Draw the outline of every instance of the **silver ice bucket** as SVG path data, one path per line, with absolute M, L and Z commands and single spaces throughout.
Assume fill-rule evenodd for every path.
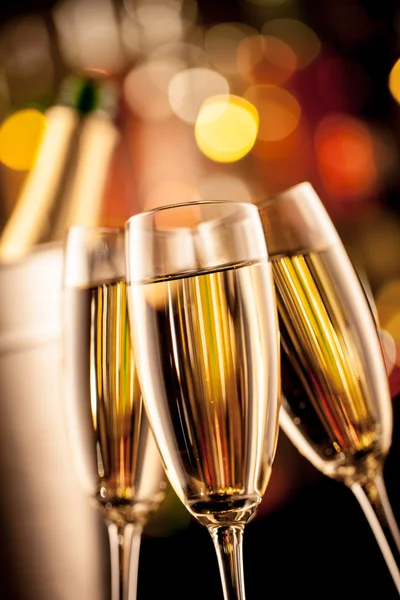
M 0 597 L 15 600 L 101 600 L 109 597 L 108 536 L 104 525 L 94 508 L 90 507 L 80 488 L 73 467 L 63 420 L 62 352 L 61 347 L 61 285 L 63 258 L 63 248 L 59 243 L 40 246 L 21 262 L 0 265 L 0 558 Z

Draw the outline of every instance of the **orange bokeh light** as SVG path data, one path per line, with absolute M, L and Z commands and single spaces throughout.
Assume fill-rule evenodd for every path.
M 315 60 L 319 53 L 321 48 L 321 44 L 317 35 L 309 26 L 295 19 L 289 18 L 278 18 L 276 19 L 268 20 L 264 25 L 262 29 L 262 34 L 273 36 L 282 40 L 290 46 L 296 54 L 297 60 L 297 67 L 302 70 Z
M 396 102 L 400 103 L 400 59 L 398 59 L 392 68 L 389 75 L 389 89 Z
M 190 184 L 183 181 L 163 181 L 154 186 L 147 195 L 144 202 L 143 210 L 150 210 L 154 208 L 171 204 L 178 204 L 200 200 L 199 194 L 196 188 Z
M 296 55 L 290 46 L 282 40 L 272 36 L 257 35 L 248 37 L 242 40 L 238 46 L 237 51 L 237 63 L 238 71 L 244 79 L 253 83 L 275 85 L 280 85 L 289 79 L 296 69 L 297 65 L 297 59 Z
M 338 196 L 343 200 L 358 200 L 370 195 L 376 187 L 377 179 L 373 148 L 373 142 L 372 137 L 365 125 L 357 119 L 347 115 L 337 114 L 330 114 L 323 118 L 316 129 L 314 141 L 317 163 L 322 183 L 328 192 L 334 196 Z
M 298 127 L 301 114 L 301 108 L 295 97 L 287 91 L 279 87 L 267 85 L 258 85 L 256 86 L 251 86 L 246 92 L 244 96 L 257 109 L 259 116 L 259 124 L 257 138 L 263 140 L 271 142 L 278 141 L 287 137 Z
M 205 31 L 204 40 L 204 46 L 211 63 L 216 67 L 219 72 L 236 75 L 238 68 L 236 58 L 237 48 L 244 39 L 257 35 L 257 30 L 243 23 L 227 22 L 214 25 Z
M 257 140 L 252 152 L 257 167 L 258 177 L 263 188 L 267 191 L 268 195 L 274 195 L 302 181 L 311 180 L 313 175 L 312 170 L 313 165 L 312 136 L 307 125 L 304 121 L 292 134 L 281 140 L 274 142 L 269 142 L 262 140 Z

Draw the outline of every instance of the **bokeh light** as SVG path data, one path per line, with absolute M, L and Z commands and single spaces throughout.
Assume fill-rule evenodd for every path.
M 132 18 L 130 14 L 122 11 L 120 25 L 121 39 L 125 52 L 129 61 L 134 61 L 139 58 L 143 50 L 142 26 L 138 22 L 136 18 Z
M 259 115 L 259 127 L 257 137 L 258 139 L 271 142 L 281 140 L 287 137 L 296 129 L 299 124 L 301 113 L 301 108 L 298 102 L 294 96 L 284 89 L 278 87 L 265 85 L 259 85 L 257 86 L 251 86 L 244 95 L 247 100 L 256 107 Z
M 342 201 L 349 200 L 357 200 L 370 196 L 376 186 L 377 180 L 373 149 L 373 142 L 372 137 L 367 128 L 361 121 L 348 115 L 330 113 L 319 122 L 315 134 L 315 149 L 318 167 L 322 183 L 330 194 L 339 197 Z
M 163 44 L 152 51 L 149 55 L 149 59 L 152 60 L 179 61 L 186 68 L 202 67 L 206 68 L 210 66 L 210 61 L 206 52 L 198 45 L 188 42 L 178 41 Z
M 207 100 L 201 108 L 195 126 L 195 137 L 198 146 L 205 156 L 217 162 L 234 162 L 244 157 L 252 148 L 256 140 L 259 120 L 257 111 L 253 104 L 241 97 L 231 95 L 229 96 L 216 96 Z
M 397 102 L 400 103 L 400 59 L 398 59 L 392 68 L 389 75 L 389 88 L 392 95 Z
M 187 1 L 183 4 L 180 0 L 163 0 L 155 1 L 141 0 L 136 3 L 135 12 L 136 17 L 141 27 L 141 36 L 144 51 L 148 52 L 164 43 L 176 41 L 182 39 L 186 31 L 195 21 L 197 14 L 197 6 L 196 2 Z
M 400 266 L 399 262 L 400 250 L 400 221 L 396 213 L 383 211 L 375 210 L 371 218 L 369 218 L 357 232 L 357 245 L 365 266 L 365 270 L 370 278 L 378 289 L 387 284 L 391 281 L 400 277 Z M 378 300 L 376 305 L 380 307 L 378 312 L 382 327 L 386 328 L 387 319 L 382 314 L 382 300 Z
M 380 327 L 378 331 L 385 363 L 386 369 L 389 379 L 390 390 L 393 397 L 399 394 L 400 390 L 399 385 L 400 347 L 400 279 L 396 278 L 392 279 L 388 278 L 381 287 L 375 297 L 375 304 Z
M 370 127 L 373 138 L 376 168 L 382 189 L 386 185 L 391 186 L 393 181 L 397 178 L 398 170 L 398 149 L 396 135 L 395 131 L 381 125 Z
M 173 76 L 169 85 L 168 94 L 171 106 L 176 115 L 188 123 L 195 123 L 200 109 L 206 100 L 211 96 L 224 95 L 229 95 L 229 82 L 221 75 L 215 71 L 204 68 L 191 68 L 180 72 Z
M 257 172 L 260 173 L 259 177 L 265 191 L 265 195 L 275 195 L 290 187 L 303 181 L 308 181 L 312 179 L 313 170 L 313 150 L 309 132 L 307 126 L 303 123 L 288 137 L 275 142 L 269 142 L 258 139 L 252 150 L 252 156 L 257 165 Z
M 391 2 L 307 2 L 306 0 L 233 0 L 232 2 L 200 2 L 200 0 L 54 0 L 53 2 L 3 2 L 3 21 L 0 23 L 0 223 L 7 234 L 7 224 L 19 203 L 30 207 L 23 219 L 27 230 L 40 225 L 34 243 L 56 236 L 52 217 L 60 216 L 59 232 L 69 207 L 121 226 L 130 215 L 168 204 L 220 200 L 254 202 L 263 197 L 271 197 L 302 181 L 310 181 L 339 224 L 355 255 L 360 257 L 371 281 L 380 321 L 379 335 L 389 376 L 398 373 L 397 402 L 400 401 L 400 12 Z M 289 527 L 327 485 L 284 436 L 277 450 L 278 463 L 260 516 L 271 514 L 286 502 Z M 170 572 L 181 543 L 197 548 L 191 526 L 187 537 L 153 544 L 150 539 L 144 558 L 144 585 L 150 584 L 148 597 L 157 597 L 155 590 L 166 586 L 161 575 L 152 587 L 154 567 L 160 557 L 168 558 L 161 567 Z M 148 523 L 144 534 L 169 537 L 189 526 L 191 516 L 171 492 L 160 510 Z M 76 88 L 63 92 L 69 77 L 89 72 L 102 91 L 91 107 L 96 114 L 81 114 Z M 9 555 L 10 575 L 5 576 L 7 590 L 14 590 L 13 573 L 28 573 L 32 565 L 31 545 L 21 549 L 24 565 Z M 27 584 L 44 600 L 46 592 L 56 598 L 58 589 L 68 594 L 54 574 L 56 593 L 51 594 L 51 577 L 27 578 Z M 307 571 L 307 560 L 301 555 L 302 540 L 289 552 L 297 560 L 296 573 Z M 164 283 L 147 297 L 155 309 L 163 309 Z M 285 585 L 283 595 L 303 595 L 296 577 Z M 323 594 L 326 572 L 304 585 Z M 338 570 L 331 586 L 339 597 L 345 586 Z M 109 101 L 102 85 L 111 81 L 116 87 L 115 102 Z M 189 226 L 197 220 L 191 209 L 182 213 L 181 223 Z M 278 569 L 269 582 L 271 589 L 279 589 L 283 574 Z M 158 218 L 165 229 L 176 226 L 166 211 Z M 296 487 L 306 488 L 311 478 L 318 484 L 304 494 L 294 494 Z M 269 521 L 260 524 L 259 547 L 253 550 L 261 555 L 262 528 L 271 530 Z M 20 108 L 38 107 L 25 123 Z M 253 589 L 263 592 L 264 572 L 258 582 L 253 577 Z M 14 239 L 32 249 L 32 238 L 25 243 L 19 232 Z M 37 554 L 35 565 L 53 566 Z M 18 511 L 6 521 L 18 527 Z M 177 255 L 186 260 L 185 248 L 178 244 Z M 384 577 L 379 578 L 382 596 L 386 598 Z M 302 527 L 312 541 L 312 524 Z M 45 595 L 36 590 L 38 580 L 43 583 Z M 172 298 L 178 286 L 167 283 Z M 364 577 L 354 582 L 354 589 L 363 586 Z M 28 530 L 21 540 L 34 539 Z M 46 530 L 39 541 L 45 547 Z M 66 112 L 55 119 L 54 110 Z
M 392 372 L 396 364 L 397 360 L 397 345 L 395 340 L 393 336 L 388 331 L 380 329 L 378 332 L 383 355 L 387 374 L 389 377 Z M 396 339 L 400 340 L 400 336 Z
M 163 181 L 153 187 L 149 192 L 144 201 L 143 210 L 150 210 L 157 207 L 172 204 L 176 204 L 196 201 L 200 199 L 197 189 L 192 185 L 183 181 Z
M 201 200 L 228 200 L 242 202 L 252 202 L 252 193 L 247 183 L 239 177 L 222 173 L 216 173 L 203 178 L 198 185 L 198 192 Z
M 375 303 L 381 327 L 386 330 L 388 329 L 388 324 L 400 311 L 400 279 L 392 279 L 383 285 L 375 295 Z
M 278 18 L 266 22 L 261 32 L 267 36 L 272 36 L 280 39 L 292 48 L 297 58 L 297 69 L 303 69 L 313 62 L 320 52 L 321 48 L 321 44 L 319 39 L 315 32 L 307 25 L 295 19 L 289 18 Z
M 74 70 L 96 69 L 114 74 L 124 67 L 124 57 L 113 3 L 109 0 L 86 0 L 82 2 L 78 0 L 63 0 L 56 4 L 53 15 L 58 34 L 60 47 L 65 63 Z
M 0 38 L 0 55 L 1 73 L 0 77 L 6 81 L 13 105 L 21 107 L 40 96 L 47 96 L 55 81 L 55 62 L 52 55 L 50 33 L 45 19 L 38 15 L 29 15 L 8 23 L 2 27 Z
M 257 30 L 247 25 L 240 23 L 223 23 L 212 26 L 206 30 L 204 43 L 205 49 L 209 56 L 212 63 L 219 71 L 229 74 L 236 74 L 238 69 L 236 59 L 237 50 L 240 43 L 247 38 L 257 34 Z
M 237 51 L 237 59 L 238 71 L 244 79 L 253 83 L 275 85 L 280 85 L 289 79 L 296 69 L 297 63 L 297 58 L 290 46 L 283 41 L 273 36 L 267 36 L 257 35 L 246 38 L 240 42 Z
M 396 278 L 388 281 L 382 286 L 376 295 L 376 306 L 379 318 L 380 324 L 383 330 L 380 334 L 386 362 L 391 361 L 393 370 L 394 363 L 400 367 L 400 279 Z M 389 359 L 387 356 L 389 353 Z
M 161 59 L 146 61 L 136 67 L 126 76 L 124 84 L 124 93 L 127 104 L 131 110 L 144 120 L 156 121 L 164 119 L 171 115 L 172 111 L 168 96 L 168 89 L 173 76 L 180 72 L 184 66 L 178 59 Z
M 396 346 L 395 357 L 394 361 L 397 366 L 400 366 L 400 310 L 388 321 L 386 328 L 387 334 L 391 336 Z
M 34 109 L 27 109 L 16 112 L 6 119 L 2 124 L 0 128 L 0 160 L 9 167 L 16 170 L 28 170 L 32 168 L 35 162 L 46 127 L 46 118 L 42 113 Z

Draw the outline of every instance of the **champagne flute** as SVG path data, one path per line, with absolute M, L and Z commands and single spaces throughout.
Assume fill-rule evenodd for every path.
M 215 547 L 225 600 L 245 600 L 242 546 L 245 525 L 260 503 L 270 478 L 279 428 L 280 379 L 277 316 L 272 276 L 263 232 L 257 209 L 252 204 L 210 201 L 163 207 L 131 217 L 126 225 L 128 305 L 139 375 L 148 416 L 172 487 L 189 512 L 209 530 Z
M 355 495 L 375 536 L 397 589 L 400 594 L 400 534 L 389 501 L 383 477 L 384 462 L 391 446 L 392 426 L 392 407 L 384 361 L 374 317 L 360 282 L 336 230 L 317 194 L 309 183 L 302 183 L 271 199 L 258 203 L 258 207 L 265 233 L 275 282 L 281 337 L 282 404 L 279 424 L 299 451 L 322 473 L 347 485 Z
M 63 292 L 65 401 L 68 432 L 80 482 L 89 497 L 99 509 L 108 527 L 110 543 L 112 600 L 134 600 L 136 595 L 139 552 L 142 531 L 148 517 L 162 503 L 166 488 L 166 479 L 162 463 L 144 410 L 130 338 L 127 315 L 126 296 L 124 232 L 120 229 L 71 227 L 66 235 Z

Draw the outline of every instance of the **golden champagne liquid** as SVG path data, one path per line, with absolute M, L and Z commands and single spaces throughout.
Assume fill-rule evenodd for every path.
M 67 403 L 73 445 L 81 478 L 90 495 L 95 499 L 110 520 L 143 521 L 149 512 L 157 508 L 164 496 L 166 484 L 163 467 L 145 414 L 128 327 L 125 281 L 114 281 L 84 289 L 67 289 L 65 293 L 66 313 L 66 363 Z
M 174 279 L 170 278 L 131 286 L 129 298 L 135 303 L 136 328 L 141 381 L 148 412 L 172 486 L 189 511 L 206 525 L 220 521 L 246 520 L 258 505 L 266 489 L 276 448 L 280 389 L 278 360 L 279 344 L 276 334 L 276 315 L 269 264 L 264 262 L 238 264 L 219 270 Z
M 276 289 L 281 335 L 282 403 L 281 423 L 285 431 L 299 449 L 321 471 L 333 477 L 354 479 L 375 468 L 389 449 L 391 436 L 391 403 L 380 345 L 368 305 L 342 248 L 333 247 L 322 251 L 272 258 L 272 266 Z

